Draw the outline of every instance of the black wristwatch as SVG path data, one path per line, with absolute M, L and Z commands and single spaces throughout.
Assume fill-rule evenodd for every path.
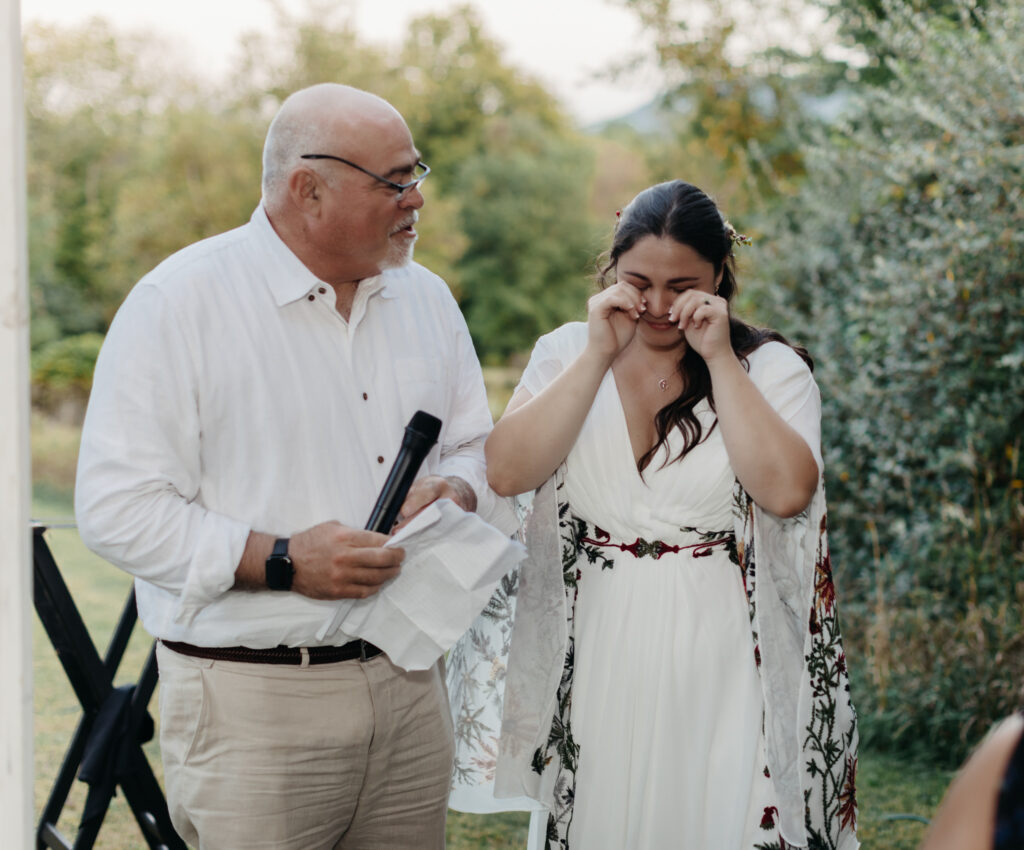
M 269 589 L 286 591 L 291 589 L 295 570 L 291 559 L 288 554 L 289 538 L 280 538 L 275 541 L 271 555 L 267 558 L 265 572 L 266 583 Z

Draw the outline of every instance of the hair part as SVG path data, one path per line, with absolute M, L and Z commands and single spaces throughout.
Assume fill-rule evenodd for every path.
M 666 237 L 691 248 L 713 266 L 716 277 L 722 275 L 715 293 L 731 304 L 738 288 L 735 272 L 734 242 L 729 227 L 714 201 L 697 187 L 679 179 L 652 186 L 638 194 L 621 213 L 613 235 L 612 245 L 599 264 L 597 280 L 602 288 L 607 286 L 621 256 L 647 236 Z M 676 457 L 666 459 L 665 464 L 679 461 L 708 437 L 717 425 L 717 420 L 705 431 L 693 410 L 700 401 L 707 397 L 711 410 L 715 409 L 711 378 L 704 359 L 688 345 L 677 366 L 684 382 L 681 394 L 659 410 L 655 418 L 657 441 L 636 463 L 641 474 L 665 444 L 672 428 L 678 427 L 684 436 L 683 447 Z M 776 331 L 752 326 L 730 315 L 730 343 L 745 368 L 749 368 L 747 356 L 766 342 L 778 341 L 790 346 L 813 370 L 813 361 L 804 347 L 793 345 Z

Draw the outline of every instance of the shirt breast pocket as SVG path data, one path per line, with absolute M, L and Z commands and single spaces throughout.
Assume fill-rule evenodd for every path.
M 396 382 L 399 404 L 406 423 L 416 411 L 422 410 L 443 420 L 448 408 L 448 393 L 450 388 L 444 361 L 439 358 L 398 358 L 396 362 Z

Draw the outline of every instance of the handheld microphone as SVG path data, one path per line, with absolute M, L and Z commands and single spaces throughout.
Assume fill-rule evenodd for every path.
M 443 422 L 436 417 L 421 410 L 415 413 L 406 427 L 400 449 L 376 502 L 366 526 L 366 530 L 389 534 L 400 509 L 424 459 L 437 440 Z

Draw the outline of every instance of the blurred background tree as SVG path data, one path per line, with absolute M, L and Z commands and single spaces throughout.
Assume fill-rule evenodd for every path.
M 890 21 L 897 21 L 909 11 L 931 18 L 938 27 L 949 25 L 958 28 L 964 25 L 979 27 L 985 26 L 981 13 L 990 5 L 987 0 L 972 0 L 968 3 L 957 0 L 903 0 L 895 4 L 890 0 L 820 0 L 837 25 L 837 35 L 842 42 L 861 56 L 855 78 L 869 85 L 885 85 L 893 76 L 889 63 L 902 55 L 901 46 L 879 32 Z
M 491 123 L 483 150 L 462 163 L 452 187 L 461 204 L 460 224 L 468 243 L 458 267 L 463 284 L 462 305 L 477 347 L 490 361 L 502 362 L 514 354 L 528 351 L 539 336 L 566 320 L 585 318 L 585 304 L 591 285 L 583 273 L 598 249 L 587 215 L 591 159 L 571 135 L 553 133 L 530 116 L 522 114 Z
M 778 195 L 792 192 L 803 174 L 801 147 L 808 123 L 833 114 L 828 98 L 842 97 L 842 64 L 826 58 L 825 47 L 832 28 L 825 25 L 823 12 L 809 0 L 706 0 L 698 4 L 656 0 L 621 0 L 622 4 L 636 13 L 651 41 L 624 61 L 617 72 L 623 74 L 646 57 L 654 61 L 666 80 L 660 112 L 668 133 L 661 144 L 648 149 L 655 179 L 669 179 L 682 173 L 692 175 L 692 183 L 712 188 L 721 206 L 751 214 L 770 206 Z

